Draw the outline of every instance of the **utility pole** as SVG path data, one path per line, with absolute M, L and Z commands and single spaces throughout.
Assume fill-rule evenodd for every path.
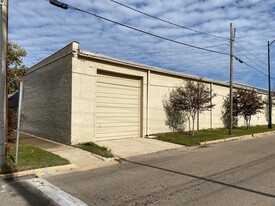
M 0 65 L 0 115 L 0 166 L 4 165 L 6 161 L 6 149 L 7 127 L 8 123 L 7 116 L 7 61 L 6 63 L 7 56 L 8 28 L 8 0 L 0 0 L 0 19 L 1 17 L 0 24 L 0 60 L 1 64 Z
M 268 40 L 268 92 L 269 108 L 269 113 L 268 124 L 268 128 L 271 129 L 272 127 L 272 102 L 271 89 L 271 85 L 270 70 L 270 48 L 272 44 L 272 42 L 273 44 L 275 40 L 274 40 L 270 43 Z
M 230 95 L 229 93 L 230 99 L 230 112 L 229 129 L 229 135 L 232 135 L 233 121 L 233 67 L 234 53 L 233 49 L 234 49 L 233 45 L 234 41 L 234 32 L 233 25 L 234 24 L 230 23 Z

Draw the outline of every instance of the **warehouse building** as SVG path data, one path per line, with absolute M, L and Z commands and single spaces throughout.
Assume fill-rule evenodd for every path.
M 24 121 L 23 128 L 25 132 L 67 144 L 75 144 L 93 141 L 100 141 L 125 138 L 141 138 L 153 134 L 171 131 L 166 123 L 167 118 L 163 106 L 163 102 L 172 89 L 182 84 L 184 80 L 200 81 L 199 77 L 192 76 L 138 64 L 127 62 L 94 54 L 80 50 L 78 42 L 73 42 L 32 67 L 24 78 L 26 88 L 23 106 Z M 229 84 L 213 80 L 202 79 L 217 96 L 211 102 L 216 105 L 212 110 L 201 113 L 197 119 L 196 127 L 200 129 L 225 127 L 222 120 L 222 106 L 224 98 L 229 92 Z M 267 124 L 265 112 L 252 117 L 251 125 Z M 262 95 L 266 96 L 265 91 L 257 89 Z M 239 127 L 244 121 L 239 121 Z M 234 87 L 243 87 L 239 85 Z

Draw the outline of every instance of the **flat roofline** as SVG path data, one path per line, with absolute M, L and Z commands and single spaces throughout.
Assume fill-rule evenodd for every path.
M 30 67 L 29 68 L 26 73 L 25 75 L 26 75 L 35 71 L 48 64 L 48 63 L 43 64 L 44 63 L 42 62 L 47 62 L 47 60 L 51 59 L 53 56 L 59 53 L 64 49 L 67 47 L 68 47 L 74 44 L 75 43 L 77 44 L 77 48 L 79 46 L 79 42 L 77 41 L 73 41 L 69 43 L 65 46 L 60 49 L 59 49 L 51 54 L 40 61 L 34 64 Z M 68 55 L 72 53 L 73 51 L 73 50 L 71 51 L 64 55 Z M 55 61 L 61 57 L 57 57 L 59 58 L 54 59 L 51 61 L 50 62 L 50 63 L 54 61 Z M 42 64 L 42 65 L 39 66 L 39 64 Z
M 148 70 L 158 73 L 175 76 L 178 77 L 186 78 L 192 80 L 200 80 L 206 83 L 212 83 L 218 85 L 229 87 L 231 85 L 228 83 L 206 78 L 201 78 L 197 76 L 180 73 L 161 68 L 136 63 L 113 58 L 101 55 L 86 51 L 80 50 L 79 49 L 78 56 L 97 60 L 125 66 L 132 67 L 137 69 L 149 71 Z M 264 88 L 252 87 L 252 86 L 234 82 L 234 88 L 243 88 L 245 87 L 251 89 L 255 89 L 260 92 L 267 93 L 267 90 L 263 89 Z

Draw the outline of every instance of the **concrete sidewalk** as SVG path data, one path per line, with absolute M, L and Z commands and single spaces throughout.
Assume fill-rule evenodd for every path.
M 157 140 L 153 139 L 143 138 L 126 138 L 128 139 L 109 140 L 101 141 L 97 141 L 96 144 L 107 147 L 107 148 L 112 150 L 110 151 L 116 156 L 120 158 L 125 158 L 139 155 L 143 155 L 157 152 L 167 150 L 175 149 L 179 148 L 183 148 L 184 146 L 167 142 Z
M 71 164 L 67 165 L 51 167 L 43 168 L 20 172 L 16 174 L 14 173 L 7 175 L 0 175 L 1 176 L 12 176 L 10 177 L 28 175 L 34 174 L 39 177 L 44 177 L 67 173 L 77 171 L 81 171 L 99 168 L 113 165 L 119 163 L 113 158 L 103 158 L 84 150 L 71 146 L 66 145 L 25 133 L 20 133 L 20 142 L 23 142 L 53 153 L 62 157 L 68 160 Z M 111 150 L 112 153 L 118 158 L 124 158 L 158 152 L 160 151 L 172 149 L 182 148 L 183 146 L 151 139 L 141 138 L 131 138 L 129 139 L 111 140 L 107 141 L 95 142 L 101 146 L 104 146 Z
M 40 148 L 53 153 L 62 157 L 68 160 L 71 164 L 69 165 L 52 167 L 35 170 L 37 175 L 41 177 L 42 176 L 50 176 L 55 174 L 75 171 L 79 171 L 92 169 L 109 166 L 117 163 L 113 158 L 105 160 L 94 155 L 87 151 L 74 147 L 66 145 L 49 140 L 28 134 L 24 133 L 20 133 L 20 141 Z

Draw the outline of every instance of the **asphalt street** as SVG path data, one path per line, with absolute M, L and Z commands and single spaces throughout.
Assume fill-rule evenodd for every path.
M 46 180 L 77 198 L 90 205 L 183 205 L 207 205 L 226 206 L 239 205 L 243 206 L 248 205 L 275 205 L 275 136 L 270 136 L 246 140 L 212 145 L 208 147 L 198 148 L 185 148 L 160 152 L 122 160 L 120 164 L 104 168 L 82 172 L 78 172 L 46 178 Z
M 7 206 L 13 205 L 14 206 L 56 206 L 59 204 L 57 204 L 52 200 L 45 195 L 34 187 L 26 182 L 27 179 L 32 178 L 32 176 L 27 176 L 27 177 L 11 179 L 9 180 L 1 180 L 0 183 L 0 205 Z

